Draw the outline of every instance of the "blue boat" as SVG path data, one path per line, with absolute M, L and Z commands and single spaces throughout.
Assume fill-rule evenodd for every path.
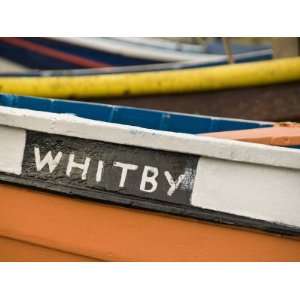
M 161 63 L 176 62 L 193 62 L 203 66 L 209 66 L 225 64 L 229 61 L 224 53 L 223 47 L 221 42 L 215 42 L 206 46 L 191 45 L 151 38 L 27 38 L 12 37 L 10 38 L 0 38 L 0 57 L 1 57 L 27 68 L 34 69 L 67 69 L 90 68 L 99 68 L 117 66 L 145 65 Z M 272 58 L 272 49 L 268 46 L 249 46 L 234 45 L 232 46 L 235 62 L 244 62 L 264 60 Z

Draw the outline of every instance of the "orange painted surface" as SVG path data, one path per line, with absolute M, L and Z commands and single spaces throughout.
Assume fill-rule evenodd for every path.
M 291 124 L 285 123 L 287 124 L 280 124 L 273 127 L 247 130 L 233 131 L 219 132 L 204 134 L 205 135 L 218 138 L 230 139 L 242 141 L 249 142 L 264 144 L 282 146 L 289 146 L 300 145 L 300 126 L 295 124 Z
M 0 183 L 0 236 L 8 237 L 21 240 L 66 252 L 107 261 L 300 261 L 300 240 L 285 238 L 264 233 L 244 230 L 205 222 L 135 209 L 122 208 L 118 206 L 108 205 L 58 195 Z M 26 258 L 26 252 L 20 251 L 20 258 Z
M 46 262 L 88 262 L 96 261 L 98 260 L 86 257 L 68 253 L 53 249 L 32 244 L 25 242 L 3 237 L 0 237 L 0 261 L 3 262 Z

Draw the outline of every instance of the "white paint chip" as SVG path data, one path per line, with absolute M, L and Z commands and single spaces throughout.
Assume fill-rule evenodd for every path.
M 13 174 L 20 175 L 22 171 L 22 164 L 25 146 L 26 137 L 26 133 L 24 129 L 21 129 L 3 126 L 0 125 L 0 171 Z

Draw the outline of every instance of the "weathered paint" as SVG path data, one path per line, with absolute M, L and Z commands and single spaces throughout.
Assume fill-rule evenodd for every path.
M 198 158 L 195 156 L 169 152 L 133 147 L 63 136 L 40 133 L 29 131 L 27 135 L 26 147 L 22 167 L 22 177 L 32 181 L 42 181 L 44 185 L 58 185 L 57 189 L 65 191 L 64 187 L 89 191 L 121 194 L 168 202 L 188 205 L 193 185 Z
M 131 96 L 158 94 L 164 94 L 183 93 L 201 91 L 209 91 L 252 86 L 257 86 L 296 81 L 300 80 L 300 58 L 287 58 L 264 62 L 248 63 L 237 65 L 229 65 L 218 67 L 203 68 L 187 70 L 135 73 L 129 74 L 95 75 L 79 77 L 62 76 L 60 77 L 19 77 L 15 78 L 5 77 L 0 77 L 1 92 L 23 95 L 64 98 L 116 97 L 133 95 Z

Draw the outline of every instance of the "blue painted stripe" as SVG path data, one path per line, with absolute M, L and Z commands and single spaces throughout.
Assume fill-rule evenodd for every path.
M 112 105 L 93 103 L 89 103 L 77 101 L 55 100 L 43 98 L 27 97 L 3 94 L 0 94 L 0 105 L 9 107 L 29 109 L 37 111 L 41 111 L 59 113 L 69 113 L 84 118 L 101 121 L 142 127 L 152 129 L 175 132 L 196 134 L 197 133 L 203 133 L 223 131 L 249 129 L 266 127 L 270 127 L 274 124 L 269 122 L 249 121 L 235 119 L 219 118 L 204 116 L 184 114 L 145 109 L 141 109 Z

